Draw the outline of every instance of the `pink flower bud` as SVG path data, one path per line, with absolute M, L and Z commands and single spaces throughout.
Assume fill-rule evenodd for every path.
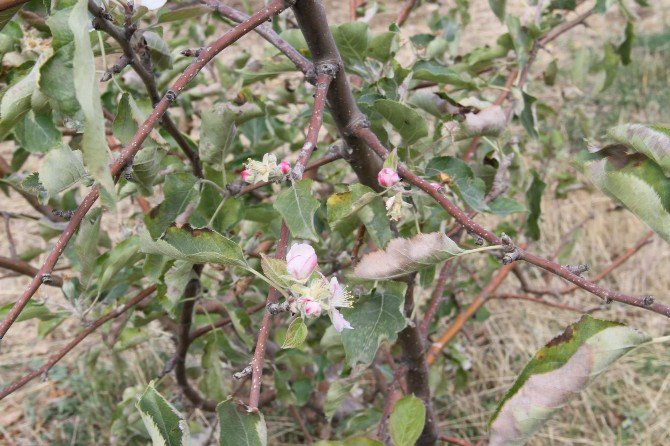
M 429 184 L 431 185 L 431 186 L 434 190 L 439 191 L 442 185 L 436 182 L 433 182 Z
M 240 173 L 240 177 L 241 177 L 243 181 L 247 182 L 250 175 L 250 172 L 246 169 L 245 169 Z
M 283 174 L 287 174 L 291 169 L 291 165 L 289 161 L 284 160 L 280 162 L 279 167 L 281 171 Z
M 313 248 L 308 244 L 301 243 L 303 244 L 294 244 L 290 249 L 286 257 L 287 267 L 287 271 L 295 278 L 299 280 L 305 280 L 312 274 L 317 264 L 317 257 Z
M 305 314 L 308 316 L 314 317 L 318 317 L 321 313 L 322 309 L 320 304 L 314 301 L 310 301 L 305 304 L 304 309 Z
M 383 168 L 378 174 L 377 178 L 380 185 L 384 187 L 392 187 L 401 180 L 396 170 L 389 168 Z

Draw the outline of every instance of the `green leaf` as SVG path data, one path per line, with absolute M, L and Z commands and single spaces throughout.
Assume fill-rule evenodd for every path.
M 349 192 L 337 193 L 330 196 L 327 201 L 327 212 L 329 225 L 334 230 L 340 231 L 344 234 L 351 233 L 358 224 L 358 220 L 364 224 L 373 242 L 378 246 L 385 247 L 393 237 L 383 201 L 372 189 L 359 183 L 349 185 Z
M 524 106 L 520 115 L 519 114 L 519 118 L 526 131 L 531 137 L 536 138 L 538 137 L 538 134 L 535 121 L 535 114 L 534 110 L 535 108 L 534 104 L 537 100 L 536 98 L 524 92 L 521 92 L 522 97 Z
M 0 139 L 4 139 L 16 123 L 30 110 L 33 93 L 37 90 L 37 86 L 40 78 L 39 75 L 41 65 L 48 59 L 45 55 L 41 55 L 32 68 L 26 75 L 17 82 L 10 86 L 4 93 L 0 102 Z
M 218 103 L 202 113 L 202 118 L 201 131 L 199 145 L 199 153 L 201 158 L 204 162 L 223 166 L 223 161 L 234 140 L 237 130 L 235 125 L 236 113 L 225 103 Z
M 307 327 L 303 321 L 302 318 L 298 317 L 292 321 L 287 330 L 285 338 L 282 347 L 283 349 L 296 348 L 300 347 L 304 342 L 307 336 L 308 332 Z
M 580 161 L 584 173 L 599 189 L 619 201 L 629 210 L 648 225 L 665 240 L 670 243 L 670 181 L 665 175 L 662 169 L 654 161 L 639 154 L 627 155 L 621 152 L 622 145 L 614 145 L 594 154 L 582 155 Z
M 219 420 L 220 428 L 220 438 L 219 442 L 220 446 L 267 446 L 267 429 L 263 415 L 258 411 L 250 412 L 247 406 L 235 402 L 230 398 L 217 405 L 216 409 Z
M 98 283 L 98 296 L 103 291 L 122 268 L 135 264 L 138 259 L 136 255 L 139 251 L 140 246 L 138 236 L 133 236 L 123 240 L 110 251 L 108 256 L 103 264 L 101 268 L 102 274 L 99 278 Z
M 122 96 L 118 106 L 116 115 L 112 124 L 112 130 L 115 137 L 120 141 L 123 146 L 127 145 L 138 130 L 139 124 L 134 116 L 131 104 L 132 98 L 128 93 L 124 93 Z
M 284 260 L 277 259 L 261 254 L 261 265 L 264 275 L 273 282 L 285 288 L 288 288 L 295 283 L 295 279 L 287 272 L 287 266 Z
M 208 228 L 192 228 L 188 224 L 180 228 L 175 226 L 169 227 L 163 236 L 157 240 L 152 240 L 148 232 L 140 231 L 141 249 L 144 253 L 163 255 L 171 259 L 188 261 L 195 264 L 210 263 L 248 268 L 243 252 L 239 244 Z
M 152 31 L 144 31 L 142 34 L 148 48 L 153 66 L 160 70 L 166 70 L 172 68 L 172 60 L 170 48 L 160 35 Z
M 401 277 L 425 267 L 433 265 L 468 252 L 462 249 L 451 239 L 441 232 L 435 232 L 426 234 L 419 234 L 409 239 L 403 238 L 396 238 L 390 241 L 386 249 L 372 252 L 364 255 L 354 269 L 353 275 L 358 278 L 372 280 L 386 280 Z
M 654 125 L 632 124 L 623 124 L 612 128 L 608 132 L 608 136 L 616 142 L 624 145 L 633 151 L 643 154 L 652 160 L 661 167 L 666 175 L 670 176 L 670 126 L 660 124 Z
M 426 409 L 422 400 L 412 395 L 409 395 L 397 401 L 389 419 L 389 428 L 390 434 L 395 446 L 413 446 L 420 436 L 424 426 Z
M 489 5 L 492 10 L 498 19 L 502 22 L 504 22 L 506 5 L 506 0 L 488 0 Z
M 333 36 L 343 59 L 349 62 L 364 62 L 368 45 L 370 31 L 367 23 L 356 21 L 358 22 L 350 22 L 337 26 L 331 28 Z
M 95 208 L 87 214 L 86 218 L 84 218 L 80 227 L 74 243 L 74 249 L 78 258 L 81 270 L 81 275 L 80 280 L 84 286 L 87 286 L 94 271 L 95 263 L 98 257 L 98 245 L 100 238 L 100 227 L 102 212 L 102 208 Z
M 426 120 L 416 111 L 408 106 L 392 100 L 386 99 L 381 99 L 374 102 L 373 109 L 382 115 L 388 121 L 389 121 L 402 137 L 406 144 L 411 144 L 415 142 L 419 139 L 428 135 L 428 130 Z
M 133 159 L 132 168 L 132 181 L 137 187 L 139 191 L 142 195 L 149 196 L 153 194 L 153 185 L 160 169 L 160 164 L 165 154 L 154 147 L 146 147 L 138 152 Z
M 204 375 L 200 383 L 200 387 L 203 393 L 216 401 L 221 401 L 225 399 L 227 395 L 227 390 L 224 384 L 226 381 L 222 370 L 219 345 L 217 345 L 216 338 L 225 335 L 219 331 L 214 331 L 205 337 L 205 344 L 203 354 L 201 360 L 201 365 Z
M 532 40 L 525 29 L 521 24 L 519 17 L 511 15 L 507 15 L 506 22 L 513 45 L 516 52 L 519 66 L 524 67 L 528 62 L 530 55 L 530 50 L 532 46 Z
M 52 36 L 52 45 L 54 50 L 56 50 L 67 44 L 72 42 L 75 39 L 68 23 L 69 17 L 73 8 L 69 7 L 62 9 L 58 9 L 52 12 L 50 16 L 46 19 L 46 23 L 50 29 Z
M 76 96 L 75 89 L 73 69 L 74 43 L 70 43 L 59 48 L 41 67 L 39 81 L 39 89 L 49 100 L 49 102 L 53 109 L 70 118 L 72 118 L 80 112 L 80 106 Z
M 526 222 L 526 235 L 534 240 L 538 240 L 540 236 L 540 230 L 538 222 L 541 214 L 541 203 L 542 195 L 547 185 L 542 181 L 537 172 L 532 170 L 533 179 L 529 188 L 526 192 L 526 200 L 528 205 L 529 211 Z
M 317 242 L 318 238 L 314 224 L 314 215 L 320 206 L 320 202 L 313 197 L 311 193 L 312 180 L 306 179 L 295 183 L 289 188 L 285 188 L 278 196 L 274 204 L 274 208 L 282 215 L 294 239 L 303 239 L 310 240 Z
M 329 421 L 333 417 L 348 395 L 353 387 L 353 383 L 340 380 L 331 382 L 327 392 L 324 404 L 324 414 Z
M 45 157 L 39 170 L 39 180 L 44 187 L 48 197 L 54 197 L 59 193 L 75 184 L 82 179 L 86 177 L 86 172 L 83 165 L 81 152 L 72 150 L 69 146 L 64 145 L 59 148 L 49 151 Z
M 478 212 L 487 212 L 490 210 L 485 201 L 486 190 L 486 185 L 482 179 L 475 176 L 470 167 L 464 162 L 457 158 L 449 156 L 437 157 L 430 160 L 426 168 L 426 173 L 432 176 L 445 173 L 450 177 L 451 181 L 449 185 L 466 204 Z
M 190 435 L 187 421 L 154 387 L 153 380 L 147 387 L 138 400 L 136 406 L 147 429 L 154 445 L 175 446 L 187 446 L 190 442 Z
M 37 114 L 31 110 L 17 124 L 14 129 L 14 134 L 17 140 L 25 150 L 31 153 L 43 153 L 61 144 L 61 134 L 54 124 L 50 115 L 44 114 Z
M 197 277 L 193 270 L 193 263 L 182 260 L 176 260 L 170 268 L 164 275 L 163 280 L 166 286 L 165 294 L 160 297 L 159 301 L 162 307 L 173 316 L 178 303 L 182 300 L 186 287 L 191 280 Z
M 90 42 L 90 35 L 89 31 L 90 23 L 87 0 L 78 0 L 73 9 L 68 21 L 74 38 L 74 54 L 73 58 L 75 93 L 85 118 L 84 131 L 82 142 L 82 148 L 84 163 L 91 177 L 98 182 L 107 193 L 108 197 L 113 198 L 115 194 L 114 183 L 109 168 L 110 160 L 105 132 L 105 124 L 96 76 L 94 56 Z
M 163 9 L 159 10 L 158 19 L 158 23 L 166 23 L 176 21 L 183 21 L 211 13 L 212 9 L 204 5 L 197 5 L 189 6 L 167 11 Z
M 418 61 L 412 68 L 412 74 L 413 80 L 421 80 L 451 85 L 457 88 L 470 89 L 477 90 L 477 85 L 467 73 L 457 71 L 451 68 L 429 61 Z
M 179 215 L 185 211 L 188 206 L 197 204 L 199 194 L 197 186 L 198 180 L 195 176 L 189 173 L 172 173 L 166 177 L 163 188 L 164 200 L 145 217 L 145 223 L 152 237 L 157 238 L 170 226 Z
M 367 51 L 369 56 L 382 62 L 387 62 L 394 56 L 398 46 L 398 33 L 394 31 L 388 31 L 377 35 L 371 39 Z
M 349 366 L 353 366 L 359 362 L 368 365 L 373 361 L 380 345 L 385 341 L 392 345 L 397 337 L 397 333 L 405 327 L 406 321 L 403 311 L 404 301 L 404 284 L 385 284 L 385 289 L 379 289 L 357 302 L 353 309 L 342 309 L 342 313 L 352 326 L 354 330 L 344 330 L 341 335 L 346 357 L 346 361 Z
M 490 445 L 521 445 L 561 407 L 581 391 L 601 372 L 629 351 L 650 339 L 647 335 L 618 323 L 594 318 L 585 314 L 578 322 L 569 326 L 565 332 L 552 340 L 539 350 L 525 367 L 510 390 L 503 397 L 491 419 Z
M 23 7 L 24 3 L 21 3 L 17 5 L 0 11 L 0 30 L 2 30 L 11 20 L 16 13 Z
M 47 321 L 62 316 L 66 312 L 60 312 L 54 313 L 43 303 L 38 303 L 33 301 L 29 301 L 15 321 L 20 322 L 36 318 L 42 321 Z M 4 318 L 15 304 L 11 302 L 0 307 L 0 318 Z
M 505 216 L 510 214 L 524 212 L 528 212 L 528 209 L 522 204 L 510 198 L 500 196 L 502 197 L 498 197 L 489 204 L 489 208 L 491 212 L 498 215 Z
M 631 63 L 631 54 L 633 45 L 635 40 L 635 36 L 634 23 L 631 21 L 627 21 L 625 31 L 625 38 L 623 42 L 617 47 L 617 52 L 621 59 L 622 65 L 627 65 Z

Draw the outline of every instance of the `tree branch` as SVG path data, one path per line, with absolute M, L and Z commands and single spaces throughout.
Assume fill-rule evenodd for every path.
M 126 147 L 112 165 L 111 170 L 112 176 L 116 178 L 139 150 L 143 142 L 167 110 L 171 103 L 193 78 L 220 52 L 272 16 L 280 13 L 289 6 L 288 0 L 272 0 L 269 4 L 246 21 L 230 30 L 210 45 L 208 45 L 177 79 L 167 93 L 155 106 L 153 111 L 140 127 Z M 96 184 L 78 207 L 68 225 L 57 241 L 55 246 L 27 289 L 16 302 L 0 325 L 0 339 L 4 336 L 42 282 L 42 276 L 50 272 L 80 223 L 99 195 L 98 187 Z
M 252 367 L 252 380 L 249 401 L 249 405 L 252 410 L 258 408 L 260 395 L 263 367 L 266 346 L 269 333 L 271 318 L 270 312 L 266 311 L 263 316 L 261 328 L 259 332 L 255 350 L 251 365 Z M 286 255 L 289 236 L 289 231 L 286 223 L 282 221 L 281 232 L 276 251 L 275 258 L 280 259 L 285 259 Z M 266 306 L 277 302 L 279 295 L 279 291 L 274 288 L 270 288 L 266 302 Z
M 408 325 L 398 335 L 398 342 L 402 348 L 404 362 L 407 366 L 406 374 L 407 390 L 423 400 L 426 410 L 425 422 L 423 430 L 416 444 L 420 446 L 427 446 L 434 445 L 438 438 L 437 421 L 433 409 L 430 391 L 427 357 L 425 353 L 424 338 L 416 320 L 409 320 Z M 408 277 L 404 306 L 404 313 L 406 318 L 411 318 L 414 310 L 414 285 L 416 272 Z
M 0 256 L 0 268 L 6 269 L 28 276 L 35 276 L 39 270 L 28 263 L 19 259 L 14 259 Z M 63 279 L 59 276 L 55 275 L 51 275 L 51 281 L 46 282 L 45 284 L 55 287 L 62 287 Z
M 644 308 L 670 318 L 670 307 L 664 304 L 654 302 L 649 296 L 633 296 L 601 287 L 576 274 L 556 263 L 516 247 L 515 254 L 516 260 L 522 260 L 539 267 L 567 280 L 606 301 L 616 301 L 637 307 Z M 502 240 L 497 236 L 476 222 L 441 193 L 433 188 L 429 182 L 421 178 L 408 169 L 403 163 L 399 163 L 398 172 L 407 182 L 422 190 L 434 199 L 464 228 L 470 233 L 474 233 L 495 246 L 502 244 Z M 389 152 L 381 143 L 373 132 L 368 127 L 359 127 L 353 132 L 368 144 L 381 158 L 385 159 Z
M 97 319 L 90 325 L 83 330 L 71 341 L 63 348 L 54 354 L 39 368 L 27 374 L 23 377 L 11 383 L 0 391 L 0 400 L 22 387 L 31 380 L 36 378 L 45 374 L 58 362 L 89 335 L 109 320 L 116 318 L 122 315 L 131 308 L 136 305 L 149 296 L 157 289 L 156 285 L 153 285 L 140 292 L 123 305 Z

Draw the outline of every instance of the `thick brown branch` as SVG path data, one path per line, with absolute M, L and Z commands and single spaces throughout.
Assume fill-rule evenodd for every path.
M 0 392 L 0 400 L 22 387 L 31 380 L 48 373 L 49 370 L 67 354 L 93 332 L 109 320 L 120 316 L 149 296 L 156 290 L 156 285 L 152 285 L 139 293 L 127 302 L 121 306 L 99 318 L 81 332 L 63 348 L 54 354 L 39 368 L 29 373 L 5 387 Z
M 112 175 L 116 178 L 139 150 L 143 142 L 167 110 L 173 100 L 199 72 L 206 65 L 220 52 L 269 18 L 281 12 L 286 9 L 287 3 L 283 0 L 274 0 L 259 12 L 255 13 L 250 19 L 230 30 L 210 45 L 206 47 L 194 61 L 177 79 L 168 92 L 155 106 L 153 111 L 140 127 L 129 143 L 112 165 L 111 170 Z M 0 325 L 0 339 L 3 337 L 42 282 L 42 276 L 50 272 L 70 239 L 86 214 L 98 197 L 98 186 L 94 186 L 78 207 L 68 225 L 57 241 L 55 246 L 27 289 L 16 302 Z

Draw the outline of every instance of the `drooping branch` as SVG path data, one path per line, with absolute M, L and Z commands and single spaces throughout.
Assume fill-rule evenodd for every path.
M 11 383 L 0 391 L 0 401 L 4 398 L 22 387 L 27 383 L 36 378 L 44 375 L 59 361 L 87 337 L 101 326 L 111 319 L 117 318 L 122 315 L 148 297 L 157 289 L 156 285 L 153 285 L 140 292 L 124 304 L 111 311 L 97 319 L 83 330 L 71 341 L 64 347 L 49 358 L 40 368 L 30 372 L 21 378 Z
M 648 296 L 634 296 L 611 290 L 600 286 L 574 273 L 567 268 L 517 247 L 514 251 L 514 257 L 509 261 L 522 260 L 548 271 L 571 282 L 581 288 L 601 298 L 607 302 L 614 301 L 650 310 L 670 318 L 670 306 L 656 302 Z M 398 172 L 408 183 L 422 190 L 434 199 L 464 228 L 470 233 L 476 234 L 493 245 L 502 245 L 502 240 L 493 233 L 476 222 L 462 210 L 441 193 L 433 188 L 429 182 L 421 178 L 406 167 L 403 163 L 399 163 Z M 359 127 L 353 132 L 363 140 L 384 160 L 389 153 L 372 131 L 366 127 Z
M 136 133 L 112 165 L 111 170 L 112 175 L 115 179 L 140 149 L 142 144 L 154 127 L 165 113 L 170 105 L 183 90 L 190 81 L 220 52 L 271 17 L 280 13 L 291 5 L 289 0 L 274 0 L 260 11 L 251 16 L 248 20 L 230 30 L 210 45 L 208 45 L 177 79 L 168 91 L 155 106 L 153 111 L 140 127 Z M 24 293 L 16 302 L 0 325 L 0 339 L 4 336 L 30 299 L 42 283 L 42 276 L 50 273 L 65 247 L 88 211 L 100 195 L 97 184 L 91 190 L 77 208 L 73 216 L 40 269 Z

